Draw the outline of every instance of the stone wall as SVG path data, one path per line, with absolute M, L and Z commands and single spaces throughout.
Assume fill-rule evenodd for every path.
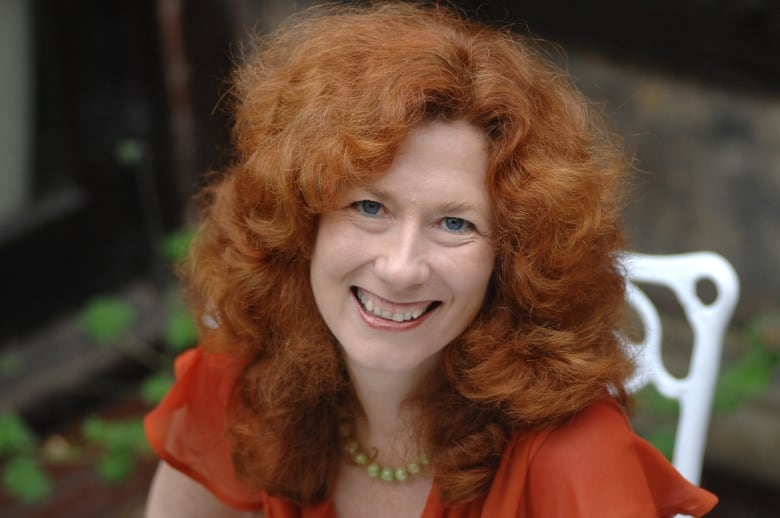
M 707 249 L 723 254 L 735 267 L 741 280 L 742 292 L 736 319 L 744 320 L 759 312 L 772 311 L 780 307 L 780 229 L 780 96 L 759 95 L 676 79 L 585 55 L 570 55 L 569 69 L 586 95 L 603 104 L 611 129 L 622 136 L 636 158 L 633 186 L 626 213 L 626 226 L 633 248 L 647 253 L 674 253 Z

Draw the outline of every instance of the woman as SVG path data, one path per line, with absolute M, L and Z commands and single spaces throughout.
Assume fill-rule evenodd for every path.
M 633 367 L 616 337 L 623 306 L 623 279 L 614 258 L 623 245 L 619 223 L 623 157 L 568 80 L 543 60 L 526 39 L 466 21 L 443 9 L 396 5 L 311 11 L 266 41 L 235 76 L 235 165 L 205 191 L 207 209 L 187 264 L 186 278 L 203 325 L 203 344 L 177 360 L 177 382 L 163 403 L 146 418 L 147 436 L 162 460 L 148 503 L 149 516 L 230 516 L 257 510 L 271 517 L 306 516 L 551 517 L 702 515 L 715 505 L 716 497 L 687 483 L 661 455 L 632 433 L 622 411 L 629 401 L 623 386 Z

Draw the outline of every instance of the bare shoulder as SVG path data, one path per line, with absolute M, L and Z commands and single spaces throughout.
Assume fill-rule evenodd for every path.
M 184 474 L 162 461 L 159 464 L 151 485 L 146 505 L 146 518 L 172 518 L 181 517 L 196 518 L 200 517 L 237 518 L 245 518 L 255 516 L 263 517 L 264 513 L 250 513 L 234 509 L 223 504 L 204 487 Z

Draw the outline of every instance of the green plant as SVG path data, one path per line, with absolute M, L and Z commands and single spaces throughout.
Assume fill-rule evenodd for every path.
M 118 298 L 101 296 L 91 300 L 81 315 L 81 327 L 92 339 L 100 343 L 115 343 L 130 327 L 136 319 L 136 312 L 132 305 Z
M 766 315 L 762 315 L 752 320 L 746 329 L 747 349 L 741 357 L 724 369 L 720 377 L 715 396 L 714 406 L 715 410 L 725 412 L 733 410 L 749 399 L 767 391 L 771 383 L 774 373 L 780 365 L 780 352 L 770 347 L 766 336 L 767 322 L 773 319 Z
M 716 388 L 713 405 L 713 413 L 728 413 L 767 391 L 775 374 L 780 366 L 780 350 L 772 346 L 778 341 L 777 330 L 777 319 L 771 315 L 760 315 L 753 318 L 746 326 L 743 332 L 746 348 L 740 356 L 723 367 Z M 663 397 L 651 385 L 636 394 L 637 405 L 653 416 L 653 426 L 645 434 L 645 438 L 670 459 L 675 441 L 675 425 L 679 408 L 677 402 Z
M 0 415 L 0 458 L 3 462 L 2 471 L 2 487 L 9 494 L 24 502 L 33 503 L 45 500 L 51 495 L 54 487 L 45 465 L 81 462 L 92 463 L 103 480 L 109 483 L 121 483 L 131 474 L 140 457 L 151 454 L 146 441 L 141 416 L 115 420 L 107 420 L 92 416 L 85 417 L 80 428 L 84 445 L 79 449 L 60 436 L 53 436 L 43 443 L 16 412 L 8 411 Z M 98 296 L 87 303 L 79 316 L 80 327 L 89 338 L 102 346 L 120 348 L 125 354 L 149 368 L 150 374 L 137 385 L 136 391 L 143 401 L 151 405 L 160 401 L 173 384 L 172 361 L 176 354 L 195 344 L 197 337 L 197 329 L 181 298 L 178 285 L 173 285 L 168 289 L 164 298 L 166 317 L 164 325 L 160 330 L 161 342 L 157 347 L 143 342 L 133 334 L 133 327 L 138 318 L 138 313 L 132 304 L 119 297 Z M 170 262 L 177 263 L 183 260 L 192 237 L 192 231 L 184 230 L 167 237 L 160 247 L 160 253 Z M 18 359 L 4 354 L 0 359 L 0 368 L 4 372 L 12 372 L 18 367 Z
M 164 300 L 167 319 L 161 331 L 163 354 L 138 357 L 138 353 L 127 353 L 151 368 L 151 374 L 141 381 L 137 389 L 140 396 L 146 403 L 156 404 L 163 398 L 173 384 L 174 379 L 171 373 L 172 356 L 194 345 L 197 339 L 197 328 L 181 297 L 179 288 L 176 284 L 167 293 Z M 118 421 L 108 421 L 92 417 L 85 419 L 82 428 L 83 435 L 99 452 L 96 463 L 98 471 L 105 481 L 116 483 L 123 481 L 132 471 L 138 457 L 148 454 L 150 450 L 146 441 L 141 417 L 134 417 Z M 135 318 L 135 312 L 127 302 L 114 298 L 99 297 L 86 307 L 83 316 L 83 328 L 93 339 L 121 347 L 131 333 L 131 326 Z M 178 263 L 184 259 L 193 235 L 191 230 L 183 230 L 168 237 L 161 245 L 161 252 L 169 262 Z
M 131 418 L 118 421 L 112 421 L 91 417 L 84 421 L 82 428 L 83 436 L 94 445 L 100 448 L 101 454 L 97 461 L 97 470 L 104 480 L 115 483 L 123 481 L 131 474 L 139 456 L 147 454 L 150 450 L 145 438 L 142 422 L 140 418 Z
M 679 408 L 677 401 L 662 396 L 652 385 L 648 385 L 636 394 L 635 399 L 638 406 L 653 416 L 654 423 L 651 429 L 644 434 L 647 440 L 670 460 L 673 454 L 675 439 L 675 424 Z
M 0 417 L 0 458 L 6 458 L 2 471 L 2 484 L 8 492 L 23 501 L 31 503 L 40 501 L 48 497 L 52 491 L 52 483 L 50 478 L 43 468 L 38 452 L 39 446 L 39 440 L 22 419 L 15 412 L 7 412 Z
M 32 455 L 15 455 L 6 462 L 3 471 L 3 485 L 10 493 L 26 503 L 33 503 L 41 501 L 47 498 L 51 495 L 53 488 L 52 480 L 42 467 L 40 461 Z

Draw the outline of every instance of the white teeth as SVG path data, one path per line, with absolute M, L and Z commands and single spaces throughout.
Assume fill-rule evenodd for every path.
M 359 300 L 367 312 L 379 317 L 397 322 L 401 322 L 413 320 L 418 318 L 425 312 L 427 308 L 418 308 L 413 310 L 413 311 L 401 313 L 394 313 L 389 310 L 379 307 L 361 291 L 357 289 L 357 295 Z

